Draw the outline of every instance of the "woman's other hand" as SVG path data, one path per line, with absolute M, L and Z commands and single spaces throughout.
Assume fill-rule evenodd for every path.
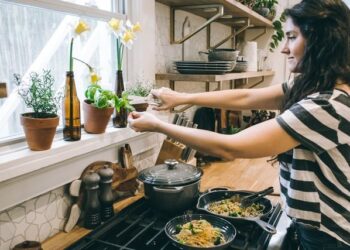
M 168 88 L 162 87 L 163 88 L 155 89 L 151 90 L 150 96 L 154 99 L 158 106 L 154 106 L 153 109 L 156 110 L 160 111 L 164 110 L 168 110 L 177 106 L 178 105 L 182 104 L 181 102 L 182 98 L 185 94 L 174 91 Z
M 158 118 L 157 119 L 154 115 L 147 112 L 138 112 L 134 111 L 129 114 L 128 119 L 129 126 L 135 131 L 138 132 L 152 131 L 152 132 L 156 131 L 158 126 L 161 122 Z

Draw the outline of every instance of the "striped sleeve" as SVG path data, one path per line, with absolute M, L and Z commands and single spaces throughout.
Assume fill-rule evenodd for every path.
M 339 144 L 338 133 L 340 121 L 339 117 L 327 98 L 323 98 L 319 97 L 304 99 L 297 103 L 277 117 L 277 121 L 284 130 L 308 149 L 318 154 L 322 153 L 338 146 Z

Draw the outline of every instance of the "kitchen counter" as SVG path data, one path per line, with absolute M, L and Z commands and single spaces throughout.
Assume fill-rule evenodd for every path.
M 260 190 L 272 185 L 275 190 L 274 196 L 268 197 L 275 202 L 279 200 L 278 168 L 277 165 L 273 166 L 266 161 L 270 158 L 260 158 L 258 159 L 237 159 L 231 162 L 226 162 L 212 163 L 202 167 L 204 174 L 201 180 L 201 191 L 205 191 L 209 188 L 226 186 L 233 189 L 250 190 Z M 92 230 L 90 230 L 76 226 L 70 233 L 61 232 L 45 241 L 42 246 L 44 250 L 63 249 L 88 234 Z M 142 193 L 114 204 L 114 208 L 117 213 L 134 202 L 142 198 Z

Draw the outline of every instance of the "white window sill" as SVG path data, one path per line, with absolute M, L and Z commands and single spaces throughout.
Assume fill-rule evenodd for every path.
M 25 174 L 38 170 L 44 167 L 58 163 L 79 156 L 83 154 L 87 154 L 96 150 L 118 143 L 118 144 L 136 137 L 142 135 L 142 133 L 137 133 L 128 128 L 120 129 L 109 127 L 104 134 L 90 134 L 82 132 L 81 140 L 72 142 L 65 141 L 61 138 L 55 138 L 51 149 L 43 151 L 33 151 L 29 150 L 25 142 L 16 144 L 10 149 L 0 154 L 0 182 Z
M 138 133 L 129 128 L 117 129 L 109 126 L 105 133 L 96 135 L 92 134 L 82 133 L 81 141 L 69 142 L 59 138 L 55 139 L 50 150 L 42 151 L 32 151 L 28 149 L 25 142 L 16 144 L 10 147 L 1 148 L 0 159 L 0 195 L 1 199 L 0 206 L 1 211 L 19 203 L 44 193 L 68 183 L 75 179 L 79 178 L 83 170 L 92 162 L 101 160 L 112 161 L 118 161 L 118 149 L 126 143 L 130 144 L 134 155 L 151 149 L 159 145 L 158 135 L 154 133 Z

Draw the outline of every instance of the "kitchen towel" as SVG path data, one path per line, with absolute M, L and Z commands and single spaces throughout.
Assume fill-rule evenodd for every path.
M 257 71 L 258 54 L 257 51 L 257 42 L 251 41 L 250 42 L 246 42 L 243 49 L 243 55 L 246 59 L 248 63 L 247 71 Z

